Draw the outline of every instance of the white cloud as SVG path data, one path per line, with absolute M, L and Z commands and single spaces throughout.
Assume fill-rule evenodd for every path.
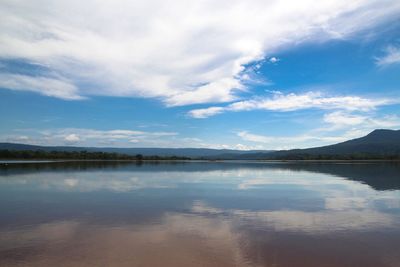
M 339 127 L 346 126 L 352 126 L 359 125 L 366 121 L 368 118 L 367 116 L 350 114 L 342 111 L 337 111 L 324 115 L 324 121 L 330 124 L 331 124 L 335 125 Z
M 380 66 L 384 66 L 393 64 L 400 63 L 400 48 L 399 46 L 395 46 L 391 45 L 387 47 L 386 47 L 384 53 L 385 51 L 385 55 L 376 59 L 376 64 Z
M 310 132 L 303 134 L 283 137 L 279 136 L 274 136 L 254 134 L 246 131 L 241 131 L 236 134 L 243 140 L 254 143 L 258 143 L 263 144 L 263 149 L 272 150 L 290 149 L 299 148 L 306 148 L 316 146 L 320 146 L 324 145 L 343 141 L 348 140 L 350 136 L 347 134 L 340 136 L 333 136 L 317 135 Z M 360 136 L 352 136 L 352 138 L 358 137 Z
M 274 63 L 279 62 L 277 61 L 281 61 L 279 59 L 275 57 L 271 57 L 269 60 L 269 62 Z
M 70 135 L 65 136 L 64 140 L 68 143 L 73 144 L 79 142 L 80 140 L 79 136 L 75 134 L 68 134 Z
M 45 137 L 50 138 L 54 140 L 64 139 L 68 144 L 75 144 L 81 141 L 89 141 L 101 142 L 105 144 L 114 142 L 125 143 L 125 144 L 132 143 L 138 143 L 141 141 L 167 137 L 171 136 L 175 136 L 178 134 L 174 132 L 148 132 L 132 130 L 102 130 L 86 129 L 73 128 L 69 129 L 65 129 L 51 130 L 43 131 L 42 133 Z
M 344 128 L 355 127 L 360 131 L 362 131 L 365 133 L 373 130 L 379 128 L 395 128 L 400 127 L 400 117 L 396 115 L 389 115 L 379 116 L 368 114 L 362 114 L 364 115 L 357 114 L 353 114 L 348 112 L 340 111 L 337 111 L 324 115 L 323 120 L 324 122 L 329 124 L 329 126 L 325 128 L 324 127 L 317 130 L 319 131 L 331 131 Z
M 223 112 L 225 108 L 221 107 L 209 107 L 211 108 L 199 109 L 189 111 L 188 115 L 194 118 L 205 118 L 216 115 Z
M 298 110 L 315 108 L 320 109 L 337 109 L 353 111 L 365 111 L 372 110 L 379 106 L 392 104 L 400 102 L 400 100 L 388 99 L 371 99 L 358 96 L 327 96 L 317 92 L 308 92 L 301 94 L 290 93 L 285 95 L 279 92 L 274 92 L 272 97 L 266 98 L 258 98 L 236 102 L 224 107 L 211 107 L 203 109 L 199 109 L 191 110 L 188 114 L 195 118 L 206 118 L 223 112 L 232 111 L 239 111 L 262 110 L 276 111 L 285 112 Z
M 289 111 L 312 108 L 327 109 L 365 110 L 369 110 L 374 108 L 377 106 L 391 103 L 391 101 L 384 99 L 369 99 L 357 96 L 324 96 L 323 94 L 316 92 L 308 92 L 303 94 L 299 94 L 291 93 L 286 95 L 282 94 L 276 94 L 271 98 L 251 100 L 242 101 L 234 103 L 229 106 L 229 109 L 233 111 L 248 110 L 261 109 L 279 111 Z
M 42 94 L 48 96 L 55 97 L 67 100 L 77 100 L 84 99 L 84 97 L 80 96 L 77 88 L 72 82 L 65 79 L 58 78 L 42 77 L 26 76 L 28 75 L 10 74 L 0 73 L 0 88 L 6 88 L 16 90 L 24 90 Z
M 100 95 L 159 98 L 168 105 L 185 105 L 195 103 L 222 102 L 231 101 L 237 98 L 237 92 L 245 89 L 242 83 L 243 65 L 256 61 L 285 47 L 301 43 L 347 37 L 354 33 L 397 17 L 400 9 L 400 1 L 359 0 L 355 1 L 333 0 L 315 2 L 311 0 L 295 1 L 220 1 L 202 0 L 191 2 L 181 0 L 169 1 L 152 0 L 146 1 L 132 1 L 124 0 L 52 1 L 48 0 L 28 1 L 2 0 L 0 6 L 0 59 L 16 59 L 41 65 L 54 75 L 51 79 L 43 77 L 8 76 L 9 82 L 5 88 L 34 91 L 45 95 L 67 99 L 76 99 L 92 95 Z

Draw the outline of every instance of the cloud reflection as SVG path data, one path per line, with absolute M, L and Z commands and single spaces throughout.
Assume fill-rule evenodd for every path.
M 5 210 L 2 214 L 4 220 L 0 226 L 0 266 L 133 266 L 240 266 L 275 266 L 318 267 L 329 260 L 330 266 L 351 266 L 355 262 L 362 267 L 393 266 L 400 261 L 400 250 L 397 245 L 400 238 L 400 202 L 399 191 L 377 191 L 367 185 L 338 176 L 306 171 L 297 171 L 275 168 L 238 168 L 200 171 L 137 171 L 116 169 L 111 170 L 31 172 L 0 177 L 0 190 L 9 194 L 3 196 L 3 207 L 13 207 L 12 212 Z M 106 194 L 95 193 L 99 191 L 110 191 Z M 150 193 L 144 189 L 156 189 Z
M 19 263 L 15 263 L 12 258 L 7 260 L 0 258 L 7 266 L 101 266 L 105 263 L 109 266 L 137 266 L 257 266 L 249 263 L 240 247 L 239 235 L 232 230 L 229 222 L 220 220 L 185 214 L 165 214 L 161 224 L 143 225 L 135 225 L 123 224 L 114 226 L 89 224 L 85 222 L 65 221 L 51 223 L 30 227 L 17 231 L 10 231 L 2 232 L 0 239 L 1 247 L 0 252 L 14 249 Z M 26 247 L 31 253 L 17 254 Z
M 229 210 L 217 208 L 210 206 L 200 201 L 196 201 L 192 208 L 192 212 L 199 215 L 211 215 L 216 216 L 229 217 L 240 224 L 247 225 L 252 225 L 253 227 L 267 229 L 271 231 L 287 231 L 304 232 L 312 234 L 321 233 L 327 233 L 337 231 L 362 230 L 376 228 L 383 228 L 399 226 L 396 217 L 379 211 L 370 209 L 354 210 L 350 209 L 340 210 L 330 210 L 310 212 L 294 210 L 257 211 L 234 209 Z

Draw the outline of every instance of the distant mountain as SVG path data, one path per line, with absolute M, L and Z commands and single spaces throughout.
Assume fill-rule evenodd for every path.
M 390 130 L 378 129 L 380 130 L 375 130 L 369 134 L 363 137 L 346 141 L 338 144 L 314 148 L 305 149 L 297 150 L 302 153 L 314 155 L 317 154 L 322 154 L 331 155 L 333 154 L 346 155 L 358 153 L 369 154 L 386 154 L 384 155 L 394 154 L 395 155 L 400 154 L 400 130 Z M 296 150 L 292 150 L 291 152 L 295 152 Z
M 220 158 L 221 155 L 226 155 L 232 157 L 242 154 L 252 152 L 250 153 L 261 152 L 259 151 L 245 151 L 241 150 L 219 149 L 193 148 L 126 148 L 104 147 L 85 147 L 63 146 L 42 146 L 22 144 L 10 143 L 0 143 L 0 150 L 30 150 L 37 151 L 35 150 L 52 151 L 81 151 L 98 152 L 117 153 L 129 155 L 134 155 L 141 154 L 145 156 L 178 156 L 196 158 L 211 158 L 215 157 Z M 264 153 L 268 153 L 270 151 L 261 151 Z
M 51 146 L 41 146 L 7 143 L 0 143 L 0 150 L 8 149 L 9 150 L 32 150 L 55 151 L 80 151 L 117 153 L 129 155 L 141 154 L 145 156 L 175 156 L 188 157 L 198 159 L 230 159 L 234 160 L 259 159 L 301 159 L 316 158 L 323 155 L 322 159 L 346 158 L 346 156 L 355 156 L 355 158 L 365 158 L 381 156 L 391 156 L 395 155 L 400 157 L 400 130 L 390 130 L 378 129 L 363 137 L 332 145 L 305 149 L 297 149 L 276 151 L 256 150 L 246 151 L 240 150 L 218 149 L 190 148 L 118 148 L 106 147 L 102 148 L 94 147 Z
M 386 156 L 395 155 L 400 156 L 400 130 L 392 130 L 378 129 L 363 137 L 350 140 L 337 144 L 319 147 L 303 149 L 282 150 L 269 153 L 251 153 L 238 155 L 238 158 L 257 159 L 271 159 L 282 158 L 295 159 L 296 157 L 300 158 L 310 156 L 311 158 L 314 156 L 323 155 L 329 158 L 329 156 L 334 156 L 343 157 L 352 155 L 361 157 L 378 156 Z

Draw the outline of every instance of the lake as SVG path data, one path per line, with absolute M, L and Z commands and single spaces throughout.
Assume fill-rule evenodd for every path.
M 201 266 L 348 267 L 396 267 L 400 266 L 400 165 L 393 163 L 306 163 L 282 162 L 202 162 L 148 163 L 138 164 L 126 162 L 43 162 L 23 163 L 0 164 L 0 266 Z

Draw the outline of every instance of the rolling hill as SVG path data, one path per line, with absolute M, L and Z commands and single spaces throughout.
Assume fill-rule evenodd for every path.
M 346 158 L 346 156 L 365 157 L 394 156 L 392 155 L 400 156 L 400 130 L 392 130 L 378 129 L 363 137 L 349 140 L 341 143 L 326 146 L 303 149 L 282 150 L 269 153 L 251 153 L 238 155 L 237 158 L 248 159 L 284 159 L 308 158 L 313 158 L 317 156 L 324 156 L 329 159 L 330 157 L 335 158 L 333 156 Z
M 98 152 L 117 153 L 129 155 L 141 154 L 145 156 L 174 156 L 189 157 L 195 159 L 224 159 L 235 160 L 258 159 L 302 159 L 317 158 L 326 159 L 354 157 L 362 158 L 394 156 L 400 157 L 400 130 L 392 130 L 378 129 L 363 137 L 332 145 L 303 149 L 297 149 L 276 151 L 258 150 L 246 151 L 240 150 L 218 149 L 194 148 L 138 148 L 86 147 L 60 146 L 40 146 L 10 143 L 0 143 L 0 150 L 32 150 L 55 151 L 81 151 Z

